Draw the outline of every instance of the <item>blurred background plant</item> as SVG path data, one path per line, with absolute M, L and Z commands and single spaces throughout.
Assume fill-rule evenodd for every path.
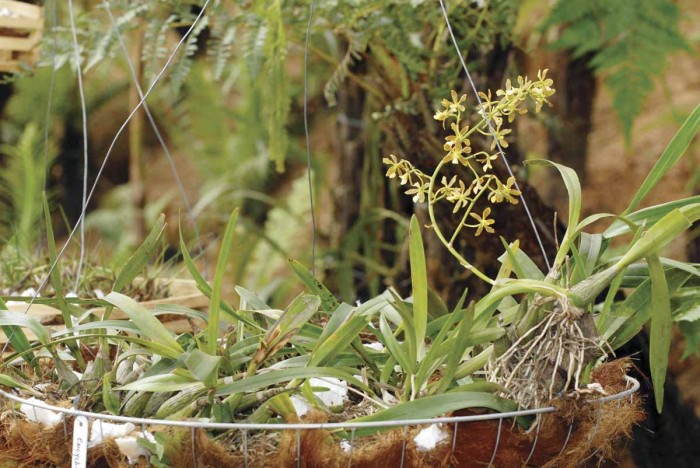
M 320 270 L 334 273 L 326 280 L 347 299 L 378 294 L 386 285 L 406 286 L 405 268 L 378 268 L 406 261 L 396 240 L 403 238 L 406 220 L 415 209 L 382 176 L 381 155 L 392 152 L 428 171 L 436 165 L 431 156 L 441 144 L 439 127 L 432 119 L 433 104 L 450 89 L 465 91 L 440 9 L 426 1 L 360 0 L 317 4 L 311 38 L 309 80 L 314 182 L 322 212 L 318 228 L 321 243 Z M 241 230 L 264 230 L 268 211 L 280 206 L 305 165 L 301 121 L 288 119 L 302 108 L 301 60 L 308 1 L 259 3 L 212 1 L 148 103 L 184 177 L 185 189 L 196 202 L 195 212 L 206 234 L 221 225 L 220 206 L 243 205 Z M 505 1 L 452 3 L 447 7 L 458 42 L 480 89 L 499 88 L 506 75 L 514 75 L 541 60 L 547 46 L 560 50 L 544 54 L 563 63 L 553 77 L 564 84 L 560 98 L 554 97 L 556 115 L 543 118 L 552 159 L 572 154 L 565 163 L 575 168 L 585 181 L 588 130 L 592 119 L 595 73 L 613 90 L 613 107 L 620 117 L 627 144 L 632 141 L 632 124 L 672 52 L 691 50 L 692 38 L 682 36 L 680 8 L 666 0 L 649 0 L 644 8 L 598 7 L 594 0 L 583 2 L 579 9 L 560 1 L 550 8 L 537 1 Z M 106 151 L 107 138 L 123 118 L 130 79 L 118 38 L 102 1 L 85 2 L 76 17 L 88 98 L 88 113 L 90 126 L 91 175 Z M 41 66 L 55 64 L 57 72 L 52 100 L 52 138 L 58 154 L 49 181 L 70 222 L 77 220 L 80 152 L 76 144 L 80 132 L 75 83 L 68 66 L 75 67 L 66 7 L 58 2 L 58 26 L 45 37 Z M 122 0 L 108 3 L 140 73 L 141 87 L 147 89 L 175 42 L 200 11 L 203 2 L 137 2 Z M 13 96 L 4 113 L 21 128 L 30 120 L 43 128 L 51 72 L 42 67 L 34 77 L 15 79 Z M 161 151 L 146 124 L 143 129 L 146 201 L 121 215 L 132 216 L 148 204 L 157 209 L 174 183 Z M 450 301 L 457 300 L 454 284 L 468 279 L 439 255 L 428 265 L 435 288 Z M 117 143 L 117 150 L 98 189 L 101 195 L 129 181 L 126 139 Z M 462 238 L 456 246 L 479 266 L 493 271 L 492 244 Z M 518 206 L 495 220 L 512 219 L 503 235 L 511 241 L 528 229 Z M 539 197 L 526 185 L 525 195 L 533 200 L 535 216 L 544 227 L 551 224 L 552 211 L 539 203 Z M 514 128 L 510 158 L 516 166 L 530 150 Z M 170 226 L 185 205 L 174 195 L 168 207 Z M 534 245 L 523 245 L 537 263 L 544 264 Z M 125 208 L 127 189 L 120 188 L 121 194 L 112 205 Z M 294 221 L 300 233 L 309 222 L 308 213 Z M 4 142 L 17 142 L 17 130 L 5 130 Z M 309 260 L 307 249 L 301 248 L 288 253 Z M 110 230 L 123 247 L 135 243 Z M 50 27 L 54 5 L 49 1 L 46 16 Z M 656 40 L 653 25 L 661 28 L 663 40 Z M 546 248 L 553 250 L 553 237 L 545 235 Z M 442 252 L 437 245 L 428 244 L 430 253 Z M 174 246 L 177 240 L 172 229 L 167 237 Z M 554 141 L 565 133 L 571 135 L 566 141 Z M 559 80 L 562 73 L 571 73 L 570 79 Z M 277 174 L 284 167 L 291 176 Z M 567 133 L 578 125 L 585 130 Z M 634 99 L 620 95 L 625 89 Z

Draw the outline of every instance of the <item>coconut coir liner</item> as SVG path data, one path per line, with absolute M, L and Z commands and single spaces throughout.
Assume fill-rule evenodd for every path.
M 605 459 L 614 457 L 613 443 L 621 438 L 629 436 L 634 425 L 644 418 L 638 395 L 604 403 L 586 402 L 579 400 L 559 400 L 552 403 L 559 411 L 540 416 L 539 432 L 536 426 L 525 432 L 509 420 L 502 420 L 498 448 L 496 442 L 499 430 L 499 420 L 462 423 L 458 426 L 454 453 L 452 447 L 454 424 L 444 428 L 449 435 L 443 443 L 430 452 L 419 452 L 412 441 L 419 429 L 410 429 L 405 436 L 402 429 L 379 435 L 367 443 L 356 442 L 351 454 L 342 451 L 336 439 L 324 430 L 303 431 L 301 441 L 302 466 L 306 468 L 329 468 L 353 466 L 367 468 L 387 468 L 401 465 L 402 455 L 404 467 L 425 468 L 448 466 L 466 468 L 486 467 L 492 459 L 495 467 L 537 466 L 548 467 L 575 467 L 594 457 Z M 608 394 L 619 393 L 627 388 L 625 377 L 630 360 L 617 360 L 600 366 L 593 372 L 592 381 L 600 384 Z M 277 459 L 273 463 L 261 466 L 296 467 L 297 461 L 296 432 L 292 431 L 283 435 Z M 475 411 L 460 411 L 455 416 L 475 414 Z
M 71 466 L 72 444 L 72 419 L 67 420 L 64 433 L 64 424 L 57 424 L 51 428 L 35 423 L 19 419 L 5 419 L 0 424 L 0 467 L 66 467 Z M 139 468 L 149 466 L 144 462 L 129 465 L 113 440 L 108 440 L 101 444 L 88 450 L 88 466 L 96 468 Z
M 429 468 L 448 466 L 466 468 L 487 466 L 492 459 L 495 467 L 523 466 L 529 458 L 528 466 L 557 467 L 575 467 L 594 457 L 602 459 L 613 457 L 613 442 L 629 435 L 633 426 L 643 419 L 639 396 L 603 403 L 588 403 L 578 400 L 558 400 L 552 403 L 559 411 L 541 416 L 538 432 L 536 425 L 527 433 L 509 420 L 502 420 L 497 449 L 494 454 L 499 427 L 498 420 L 462 423 L 458 425 L 454 453 L 452 447 L 454 424 L 442 427 L 449 436 L 432 451 L 420 452 L 412 440 L 421 428 L 399 429 L 356 440 L 350 453 L 342 451 L 338 439 L 325 430 L 300 431 L 301 466 L 305 468 L 332 468 L 339 467 L 386 468 L 402 466 L 416 468 Z M 191 432 L 172 429 L 166 455 L 174 468 L 191 468 L 196 458 L 198 467 L 226 468 L 243 466 L 292 468 L 297 466 L 297 431 L 287 431 L 282 434 L 277 452 L 272 454 L 264 437 L 250 437 L 246 456 L 241 448 L 226 448 L 211 439 L 205 431 L 197 430 L 192 444 Z M 70 443 L 66 443 L 62 423 L 50 429 L 22 420 L 11 419 L 0 423 L 0 466 L 7 461 L 17 462 L 15 466 L 70 466 Z M 600 366 L 593 372 L 592 381 L 600 383 L 608 394 L 621 392 L 628 387 L 624 377 L 629 366 L 629 360 L 617 360 Z M 112 440 L 88 451 L 88 466 L 114 468 L 128 466 Z M 325 414 L 312 412 L 304 418 L 304 422 L 325 422 Z M 475 414 L 474 410 L 454 413 L 455 416 Z M 72 435 L 72 424 L 67 423 L 68 442 Z

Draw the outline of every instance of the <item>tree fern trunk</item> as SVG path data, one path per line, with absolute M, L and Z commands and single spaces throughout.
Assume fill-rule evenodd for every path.
M 356 221 L 359 215 L 360 201 L 360 191 L 362 184 L 362 168 L 364 163 L 365 147 L 363 120 L 366 98 L 365 91 L 352 81 L 348 81 L 339 91 L 337 104 L 338 114 L 337 128 L 338 154 L 337 168 L 332 189 L 333 195 L 334 228 L 332 236 L 333 245 L 337 245 Z
M 141 108 L 134 115 L 129 124 L 129 179 L 132 195 L 133 220 L 130 242 L 135 246 L 139 245 L 144 241 L 146 230 L 144 214 L 146 200 L 143 146 L 144 148 L 144 112 Z M 139 29 L 134 32 L 133 42 L 131 48 L 132 61 L 137 79 L 141 80 L 142 72 L 142 65 L 141 54 L 144 36 L 144 29 Z M 135 83 L 131 83 L 129 90 L 129 108 L 134 109 L 141 100 Z
M 562 163 L 576 171 L 582 183 L 586 182 L 586 156 L 588 148 L 588 138 L 592 125 L 592 115 L 593 103 L 596 91 L 596 80 L 592 70 L 588 66 L 591 56 L 587 55 L 574 59 L 567 53 L 558 53 L 557 57 L 558 65 L 552 65 L 557 92 L 552 98 L 553 104 L 553 110 L 557 119 L 548 135 L 548 156 L 551 160 Z

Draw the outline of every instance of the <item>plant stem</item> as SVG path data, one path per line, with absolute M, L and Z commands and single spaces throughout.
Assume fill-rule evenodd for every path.
M 494 285 L 495 282 L 478 269 L 468 262 L 446 239 L 438 225 L 435 216 L 434 209 L 434 205 L 428 197 L 428 211 L 432 226 L 436 234 L 441 241 L 452 255 L 459 261 L 462 266 L 471 271 L 477 276 L 489 284 Z M 430 183 L 428 192 L 430 196 L 434 191 L 434 186 L 437 176 L 445 163 L 444 160 L 439 163 L 430 179 Z
M 486 192 L 487 186 L 484 186 L 482 190 L 473 198 L 469 206 L 465 211 L 464 215 L 459 224 L 455 230 L 449 242 L 451 246 L 452 245 L 457 236 L 466 222 L 468 216 L 471 212 L 477 200 L 480 198 L 482 194 Z

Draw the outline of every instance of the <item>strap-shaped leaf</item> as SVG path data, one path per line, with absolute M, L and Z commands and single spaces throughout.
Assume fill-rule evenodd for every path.
M 216 395 L 225 395 L 238 393 L 258 391 L 269 386 L 298 379 L 303 379 L 315 377 L 331 377 L 346 381 L 347 383 L 371 393 L 370 389 L 346 370 L 330 367 L 307 367 L 303 368 L 291 368 L 267 372 L 246 378 L 227 384 L 220 386 L 216 392 Z
M 209 321 L 207 326 L 206 335 L 207 339 L 205 349 L 210 355 L 217 355 L 219 329 L 219 318 L 221 307 L 222 289 L 225 272 L 231 252 L 233 237 L 235 233 L 235 227 L 238 216 L 238 211 L 236 208 L 232 213 L 229 219 L 222 239 L 211 291 L 211 300 L 209 312 Z
M 0 385 L 8 387 L 22 390 L 36 396 L 41 395 L 31 387 L 16 380 L 9 376 L 4 374 L 0 374 Z
M 173 373 L 158 375 L 142 378 L 121 387 L 118 390 L 150 392 L 164 392 L 185 390 L 198 388 L 202 386 L 201 382 L 195 378 Z
M 312 272 L 307 269 L 306 267 L 296 260 L 289 258 L 288 262 L 292 269 L 300 280 L 301 280 L 312 294 L 318 295 L 321 299 L 321 304 L 324 311 L 328 312 L 332 312 L 340 305 L 339 302 L 326 286 L 313 276 Z
M 147 264 L 151 255 L 155 250 L 165 228 L 165 217 L 162 213 L 158 218 L 155 224 L 144 241 L 127 260 L 117 276 L 112 290 L 116 292 L 121 292 L 126 286 L 130 285 L 139 274 L 143 271 Z
M 685 206 L 681 208 L 675 209 L 667 214 L 645 232 L 639 240 L 633 244 L 621 259 L 616 263 L 620 270 L 642 259 L 653 255 L 657 255 L 663 248 L 692 226 L 692 223 L 700 219 L 700 204 L 694 204 Z
M 318 347 L 313 352 L 308 364 L 309 367 L 321 366 L 329 363 L 332 358 L 349 347 L 358 335 L 367 325 L 369 318 L 362 316 L 355 316 L 345 322 Z
M 582 199 L 582 193 L 580 183 L 578 176 L 574 170 L 563 165 L 546 160 L 536 160 L 534 161 L 528 161 L 527 164 L 544 165 L 556 168 L 559 172 L 565 184 L 567 190 L 569 201 L 567 230 L 561 242 L 553 267 L 555 269 L 560 269 L 568 253 L 569 245 L 576 238 L 575 227 L 578 225 L 580 216 Z
M 689 197 L 651 206 L 617 218 L 603 233 L 604 239 L 609 239 L 629 233 L 635 226 L 643 225 L 648 228 L 656 223 L 666 215 L 675 209 L 694 204 L 700 203 L 700 195 Z M 591 215 L 591 223 L 605 216 L 603 215 Z M 584 227 L 582 222 L 579 229 Z
M 187 356 L 184 360 L 184 364 L 193 376 L 210 387 L 215 383 L 219 367 L 222 359 L 221 356 L 213 356 L 194 348 Z
M 700 128 L 700 103 L 686 120 L 665 149 L 661 156 L 640 187 L 627 208 L 623 214 L 629 213 L 636 208 L 646 196 L 668 172 L 683 155 Z
M 184 351 L 172 334 L 150 311 L 132 299 L 119 293 L 112 292 L 105 297 L 105 300 L 122 310 L 141 331 L 143 335 L 154 341 L 163 345 L 177 353 L 183 353 Z
M 416 350 L 419 355 L 422 355 L 425 344 L 425 338 L 428 319 L 428 294 L 427 273 L 424 247 L 419 223 L 415 215 L 411 219 L 409 233 L 409 253 L 411 274 L 413 305 L 413 323 L 415 336 Z
M 664 387 L 671 343 L 672 317 L 668 287 L 663 267 L 658 256 L 654 255 L 647 259 L 649 265 L 651 285 L 651 306 L 652 310 L 650 328 L 650 367 L 657 412 L 661 413 L 664 399 Z
M 181 252 L 185 266 L 195 282 L 199 290 L 206 296 L 211 299 L 212 295 L 212 289 L 211 287 L 199 272 L 188 250 L 183 237 L 181 224 L 179 227 L 180 245 Z M 234 319 L 244 323 L 249 326 L 259 330 L 263 329 L 253 321 L 236 312 L 227 302 L 222 299 L 221 302 L 221 309 L 228 315 Z
M 0 310 L 0 326 L 7 327 L 21 327 L 30 329 L 44 346 L 50 343 L 50 336 L 48 331 L 37 318 L 22 313 L 4 310 Z M 29 352 L 29 348 L 23 352 Z M 22 352 L 24 351 L 17 350 L 16 351 Z
M 599 326 L 603 338 L 609 341 L 614 349 L 618 348 L 634 337 L 649 320 L 652 314 L 652 302 L 651 298 L 652 292 L 651 280 L 648 279 L 635 289 L 623 303 L 612 311 L 607 321 Z M 681 270 L 672 269 L 668 272 L 666 278 L 666 285 L 669 295 L 673 294 L 689 279 L 691 275 Z
M 466 408 L 487 408 L 501 412 L 514 411 L 517 406 L 514 402 L 487 393 L 477 392 L 455 392 L 418 399 L 397 405 L 370 415 L 352 420 L 349 422 L 370 422 L 421 419 L 431 418 Z M 355 429 L 355 436 L 360 437 L 369 435 L 392 428 L 388 427 L 366 427 Z
M 16 352 L 23 352 L 30 349 L 31 345 L 23 330 L 19 327 L 15 326 L 1 326 L 2 329 L 5 335 Z M 28 363 L 36 367 L 39 364 L 34 361 L 35 356 L 30 352 L 24 355 L 24 360 Z M 7 310 L 7 307 L 4 301 L 0 297 L 0 310 Z

